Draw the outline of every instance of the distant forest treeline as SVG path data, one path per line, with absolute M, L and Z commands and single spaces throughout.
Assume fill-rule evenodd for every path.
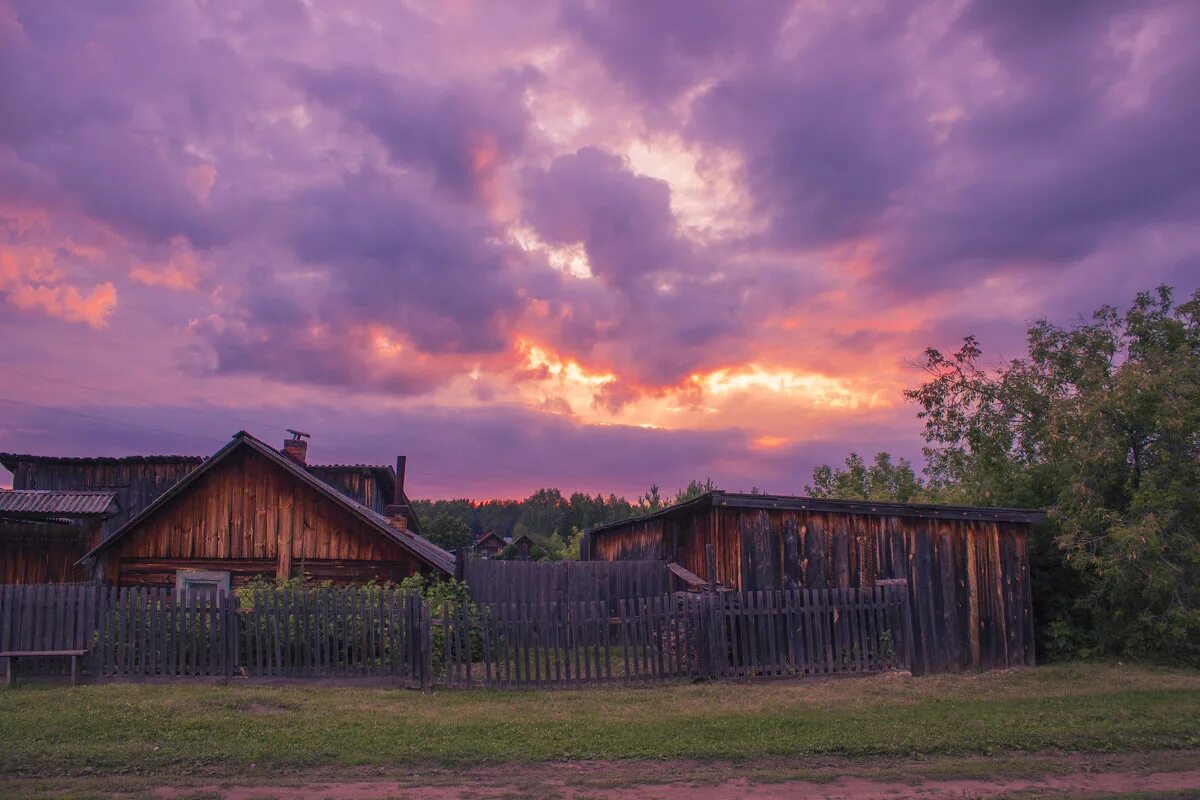
M 711 480 L 694 480 L 671 496 L 663 496 L 659 485 L 653 485 L 634 501 L 610 493 L 607 497 L 576 492 L 567 497 L 557 488 L 542 488 L 523 500 L 414 500 L 413 505 L 427 538 L 450 550 L 470 545 L 476 535 L 492 531 L 503 537 L 529 536 L 539 545 L 544 557 L 556 559 L 577 557 L 578 534 L 589 527 L 654 512 L 668 506 L 689 500 L 715 488 Z M 574 536 L 574 551 L 567 549 Z

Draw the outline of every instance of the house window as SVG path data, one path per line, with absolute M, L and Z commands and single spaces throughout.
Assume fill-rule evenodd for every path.
M 189 570 L 178 570 L 176 574 L 176 587 L 177 595 L 182 599 L 189 596 L 212 595 L 219 593 L 227 593 L 230 588 L 230 573 L 225 571 Z

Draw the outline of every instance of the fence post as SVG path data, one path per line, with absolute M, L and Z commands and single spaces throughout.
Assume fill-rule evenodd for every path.
M 238 610 L 240 606 L 239 598 L 231 589 L 227 596 L 225 621 L 225 650 L 226 678 L 232 677 L 240 664 L 238 625 Z
M 456 552 L 455 573 L 454 578 L 460 582 L 465 580 L 466 573 L 467 547 L 460 546 Z
M 421 688 L 433 688 L 433 613 L 431 608 L 425 605 L 425 601 L 421 599 L 421 649 L 424 654 L 424 658 L 421 662 Z

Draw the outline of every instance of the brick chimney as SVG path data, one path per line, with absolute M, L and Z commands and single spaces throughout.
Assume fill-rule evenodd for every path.
M 291 434 L 291 438 L 285 440 L 281 453 L 302 465 L 306 464 L 307 440 L 310 436 L 310 434 L 292 429 L 288 429 L 288 433 Z
M 409 507 L 405 501 L 404 485 L 406 466 L 406 456 L 397 456 L 392 503 L 386 506 L 385 512 L 389 519 L 389 524 L 398 530 L 407 530 L 407 516 L 410 511 Z

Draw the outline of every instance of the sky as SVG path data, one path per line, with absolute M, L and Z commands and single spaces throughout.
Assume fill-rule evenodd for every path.
M 311 432 L 310 462 L 388 463 L 406 453 L 410 496 L 522 497 L 541 486 L 635 496 L 655 481 L 667 491 L 709 477 L 724 489 L 801 493 L 814 465 L 883 450 L 920 462 L 921 426 L 900 392 L 923 379 L 915 363 L 927 346 L 950 350 L 973 334 L 993 361 L 1021 356 L 1027 324 L 1044 317 L 1063 325 L 1164 282 L 1188 294 L 1200 283 L 1200 2 L 719 2 L 715 0 L 473 1 L 123 0 L 101 3 L 0 0 L 0 451 L 64 455 L 211 454 L 241 428 L 276 443 L 289 427 Z

